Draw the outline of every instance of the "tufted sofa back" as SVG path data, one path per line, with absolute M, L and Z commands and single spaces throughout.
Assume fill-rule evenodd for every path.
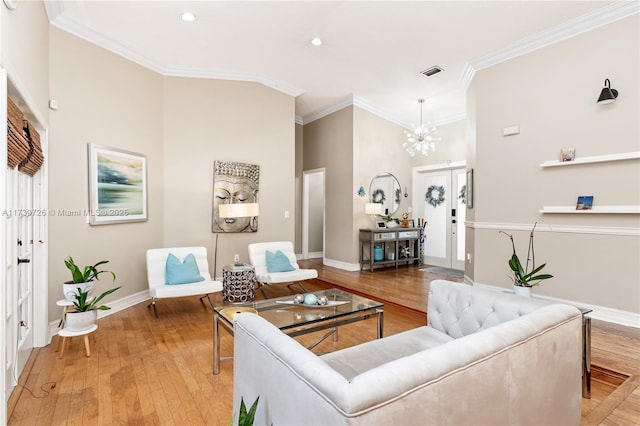
M 427 315 L 428 325 L 454 338 L 462 337 L 522 316 L 550 303 L 542 300 L 528 297 L 517 296 L 512 293 L 479 288 L 471 285 L 442 280 L 433 280 L 430 285 L 427 307 Z

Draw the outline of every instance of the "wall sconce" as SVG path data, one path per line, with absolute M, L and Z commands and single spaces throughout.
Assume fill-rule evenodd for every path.
M 618 91 L 614 89 L 611 89 L 610 84 L 610 80 L 605 78 L 605 86 L 602 90 L 600 95 L 597 101 L 598 104 L 608 104 L 614 101 L 618 96 Z

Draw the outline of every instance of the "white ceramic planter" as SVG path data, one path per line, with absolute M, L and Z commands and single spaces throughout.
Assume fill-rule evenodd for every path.
M 521 296 L 530 297 L 531 295 L 531 287 L 526 287 L 513 285 L 514 292 L 515 294 Z
M 70 312 L 66 314 L 65 319 L 65 329 L 72 331 L 81 331 L 89 329 L 92 325 L 96 323 L 97 319 L 97 310 L 92 310 L 84 312 Z
M 65 299 L 71 302 L 75 302 L 76 300 L 75 296 L 78 294 L 78 288 L 85 292 L 88 292 L 89 296 L 93 291 L 94 285 L 94 281 L 88 281 L 90 282 L 80 283 L 65 282 L 63 285 L 63 292 Z

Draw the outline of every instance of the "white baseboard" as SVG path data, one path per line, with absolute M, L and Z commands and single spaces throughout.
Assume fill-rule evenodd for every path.
M 563 299 L 540 295 L 536 295 L 538 298 L 554 302 L 572 305 L 578 307 L 593 310 L 587 315 L 593 319 L 594 319 L 617 324 L 629 327 L 640 328 L 640 314 L 596 305 L 586 304 L 582 302 L 577 302 Z M 509 290 L 502 287 L 474 282 L 469 279 L 468 283 L 484 288 L 497 291 L 502 291 Z M 465 282 L 467 282 L 468 277 L 465 275 Z
M 308 255 L 307 259 L 322 258 L 323 258 L 324 254 L 325 253 L 321 251 L 319 252 L 309 252 Z M 296 259 L 299 260 L 303 260 L 305 259 L 302 253 L 296 253 Z
M 123 298 L 108 302 L 108 306 L 112 308 L 109 310 L 104 310 L 98 311 L 98 319 L 100 319 L 113 314 L 150 299 L 151 297 L 148 289 L 128 296 Z M 60 319 L 56 319 L 55 321 L 49 323 L 48 339 L 46 340 L 50 343 L 52 339 L 59 332 L 58 324 L 60 323 Z
M 361 270 L 360 269 L 360 264 L 358 263 L 348 263 L 331 259 L 325 258 L 323 262 L 324 265 L 329 266 L 348 271 L 352 272 Z

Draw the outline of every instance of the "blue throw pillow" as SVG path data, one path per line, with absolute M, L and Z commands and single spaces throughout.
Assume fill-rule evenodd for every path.
M 284 272 L 293 271 L 296 269 L 290 263 L 288 258 L 282 251 L 278 250 L 274 253 L 267 250 L 266 253 L 266 263 L 268 272 Z
M 192 253 L 188 254 L 182 263 L 174 254 L 170 253 L 167 258 L 166 267 L 166 283 L 170 285 L 192 283 L 205 280 L 199 273 L 196 259 Z

